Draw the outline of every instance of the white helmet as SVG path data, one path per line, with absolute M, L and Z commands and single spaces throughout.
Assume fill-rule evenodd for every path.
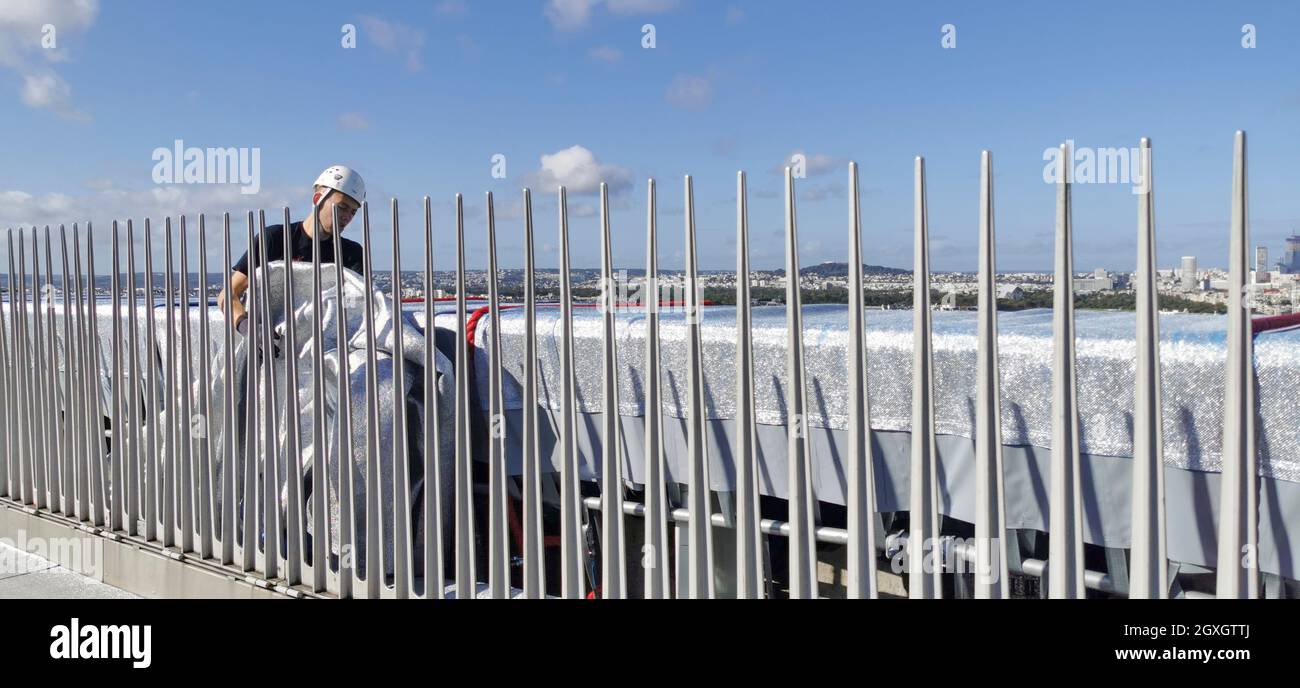
M 360 204 L 365 198 L 366 193 L 364 180 L 357 172 L 344 165 L 335 165 L 328 168 L 321 173 L 315 182 L 315 186 L 320 186 L 339 191 L 347 195 Z

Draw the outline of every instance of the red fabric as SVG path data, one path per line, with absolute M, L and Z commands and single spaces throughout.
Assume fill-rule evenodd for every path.
M 481 319 L 490 312 L 490 306 L 483 306 L 473 311 L 466 324 L 466 329 L 465 336 L 469 347 L 472 350 L 475 344 L 475 337 L 478 324 Z
M 1269 316 L 1252 319 L 1252 328 L 1253 334 L 1274 330 L 1283 329 L 1291 327 L 1300 326 L 1300 313 L 1294 313 L 1292 314 Z

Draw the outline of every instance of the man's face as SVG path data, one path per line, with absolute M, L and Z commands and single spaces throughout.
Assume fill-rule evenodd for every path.
M 319 201 L 320 195 L 329 194 L 328 199 L 321 205 L 320 214 L 320 224 L 327 233 L 332 234 L 335 230 L 333 225 L 334 217 L 334 208 L 337 207 L 339 225 L 339 230 L 346 228 L 360 208 L 360 204 L 349 196 L 340 192 L 330 193 L 330 189 L 319 189 L 313 203 Z

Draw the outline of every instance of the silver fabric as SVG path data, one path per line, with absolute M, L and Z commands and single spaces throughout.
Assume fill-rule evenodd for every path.
M 393 401 L 392 356 L 394 331 L 402 332 L 406 361 L 403 389 L 408 402 L 408 436 L 411 460 L 422 463 L 423 402 L 410 396 L 413 386 L 422 380 L 425 348 L 423 307 L 405 312 L 400 328 L 395 328 L 391 299 L 378 290 L 375 295 L 381 497 L 386 573 L 392 573 L 393 493 Z M 186 383 L 196 416 L 182 424 L 193 442 L 208 441 L 215 471 L 212 480 L 216 508 L 221 508 L 224 461 L 225 331 L 224 315 L 216 308 L 193 301 L 189 312 L 193 381 Z M 360 276 L 346 271 L 342 294 L 348 318 L 346 356 L 351 396 L 353 479 L 358 540 L 354 560 L 365 566 L 365 460 L 367 423 L 364 282 Z M 324 409 L 327 465 L 329 541 L 332 553 L 339 553 L 339 513 L 337 456 L 339 424 L 336 420 L 339 349 L 336 333 L 338 293 L 332 264 L 321 269 L 325 390 Z M 300 460 L 304 477 L 304 495 L 310 486 L 313 460 L 312 311 L 312 266 L 299 263 L 294 266 L 298 380 L 295 389 L 300 427 Z M 140 371 L 149 355 L 158 356 L 162 372 L 169 338 L 179 356 L 184 321 L 177 316 L 173 332 L 167 332 L 164 305 L 151 306 L 141 300 L 137 312 Z M 94 307 L 102 372 L 98 385 L 104 414 L 112 419 L 111 372 L 126 369 L 126 361 L 114 361 L 112 348 L 113 306 L 103 298 Z M 451 475 L 454 450 L 452 446 L 454 375 L 449 359 L 435 351 L 442 425 L 448 429 L 440 443 L 443 475 Z M 235 334 L 236 455 L 242 462 L 246 416 L 248 354 L 243 337 Z M 283 262 L 274 262 L 253 276 L 269 298 L 274 327 L 284 332 Z M 273 358 L 276 392 L 277 451 L 283 456 L 285 441 L 285 357 Z M 209 319 L 212 389 L 201 390 L 200 319 L 205 316 Z M 159 391 L 159 456 L 164 455 L 171 422 L 162 374 L 154 383 Z M 55 303 L 57 370 L 62 371 L 63 305 Z M 278 480 L 282 509 L 288 508 L 286 464 L 280 462 Z M 445 480 L 440 490 L 445 523 L 450 523 L 450 480 Z M 122 303 L 123 352 L 129 341 L 128 304 Z M 208 393 L 211 416 L 203 422 L 199 398 Z M 146 308 L 156 307 L 154 334 L 147 330 Z M 10 329 L 9 303 L 0 304 L 0 315 Z M 422 492 L 422 481 L 412 483 L 413 500 Z M 455 307 L 451 304 L 438 304 L 439 316 Z M 267 397 L 259 382 L 259 403 L 265 407 Z M 310 533 L 313 523 L 304 512 L 302 522 Z M 147 460 L 141 464 L 142 480 L 151 466 Z M 147 387 L 135 394 L 142 401 L 147 398 Z M 237 476 L 237 492 L 243 484 L 241 475 Z
M 337 395 L 340 355 L 345 360 L 351 398 L 351 445 L 357 540 L 354 561 L 365 566 L 366 429 L 368 424 L 368 401 L 366 391 L 366 334 L 364 316 L 364 281 L 356 273 L 346 272 L 342 290 L 337 288 L 333 267 L 321 270 L 322 334 L 313 338 L 312 266 L 295 263 L 293 272 L 295 302 L 292 307 L 297 343 L 297 378 L 295 385 L 286 385 L 287 340 L 282 339 L 282 354 L 271 359 L 276 386 L 277 451 L 283 456 L 285 445 L 285 389 L 293 388 L 300 427 L 300 462 L 303 472 L 303 494 L 308 495 L 314 466 L 312 348 L 318 341 L 323 348 L 325 397 L 323 401 L 330 551 L 339 554 L 338 442 Z M 393 533 L 393 372 L 392 355 L 395 333 L 401 332 L 406 363 L 402 385 L 407 404 L 408 427 L 410 460 L 422 463 L 423 405 L 410 395 L 413 385 L 423 377 L 424 335 L 409 315 L 396 320 L 391 300 L 378 291 L 374 294 L 378 388 L 376 393 L 380 422 L 378 435 L 382 525 L 385 573 L 392 573 Z M 214 484 L 220 486 L 224 469 L 222 413 L 226 385 L 222 344 L 214 343 L 213 379 L 210 396 L 213 412 L 209 427 L 215 461 Z M 248 353 L 245 339 L 236 333 L 235 366 L 236 424 L 236 457 L 242 457 L 246 414 Z M 275 330 L 284 333 L 283 262 L 274 262 L 254 274 L 263 295 L 268 297 Z M 454 390 L 451 363 L 435 350 L 441 422 L 445 428 L 452 428 L 454 407 L 448 395 Z M 335 333 L 340 293 L 347 317 L 347 340 L 341 348 Z M 451 432 L 440 438 L 442 471 L 449 476 L 452 464 Z M 288 509 L 287 467 L 282 459 L 279 470 L 281 509 Z M 214 307 L 206 312 L 213 320 L 213 339 L 224 338 L 224 320 Z M 450 481 L 444 481 L 440 493 L 446 523 L 450 504 Z M 311 533 L 310 497 L 305 496 L 302 522 Z M 258 400 L 264 409 L 268 398 L 259 381 Z M 259 413 L 258 437 L 262 435 L 267 414 Z M 412 483 L 413 499 L 422 492 L 422 481 Z
M 1165 455 L 1167 465 L 1203 471 L 1219 471 L 1221 448 L 1225 319 L 1216 315 L 1163 314 L 1160 323 Z M 1077 352 L 1081 450 L 1092 455 L 1127 457 L 1133 453 L 1134 320 L 1132 312 L 1077 312 Z M 1004 445 L 1050 447 L 1052 311 L 1043 309 L 999 314 Z M 1300 331 L 1260 334 L 1255 347 L 1259 397 L 1261 475 L 1296 482 L 1300 476 Z M 868 379 L 872 429 L 910 431 L 911 311 L 871 311 L 867 313 Z M 809 403 L 807 425 L 838 430 L 847 428 L 846 349 L 848 342 L 846 306 L 839 305 L 805 306 L 804 335 Z M 973 438 L 976 340 L 974 312 L 935 312 L 934 323 L 936 429 L 939 433 Z M 759 424 L 786 425 L 785 326 L 784 306 L 753 309 L 755 392 Z M 703 311 L 707 418 L 728 419 L 735 417 L 735 310 L 717 306 Z M 643 416 L 644 320 L 641 312 L 631 308 L 618 316 L 619 409 L 624 416 Z M 601 317 L 596 309 L 574 309 L 577 402 L 583 413 L 601 412 Z M 663 410 L 668 417 L 683 418 L 687 402 L 684 314 L 667 310 L 661 314 Z M 559 309 L 538 308 L 539 405 L 559 410 Z M 520 310 L 502 311 L 501 333 L 506 409 L 520 409 L 524 322 Z M 478 371 L 491 364 L 485 344 L 492 322 L 480 320 L 475 349 Z M 480 400 L 486 400 L 486 376 L 479 376 Z

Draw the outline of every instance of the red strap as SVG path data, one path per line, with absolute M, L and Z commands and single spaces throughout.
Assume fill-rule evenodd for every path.
M 1256 318 L 1252 320 L 1252 330 L 1253 334 L 1257 334 L 1268 331 L 1300 326 L 1300 313 L 1293 313 L 1291 314 L 1279 315 Z

